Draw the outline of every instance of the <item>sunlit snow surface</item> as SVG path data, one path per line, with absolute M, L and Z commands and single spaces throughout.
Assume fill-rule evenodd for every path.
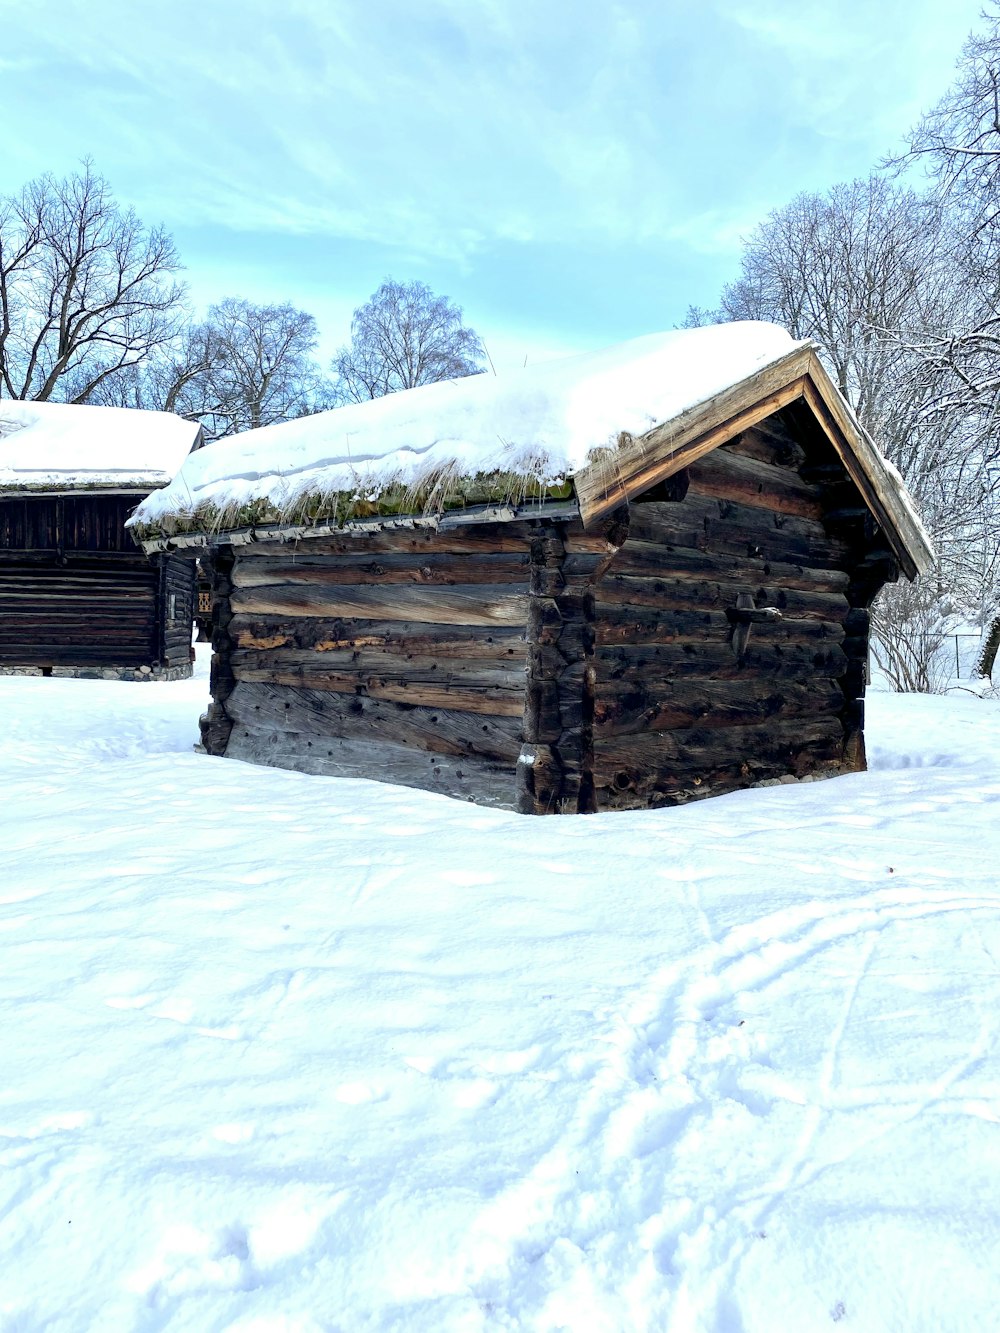
M 0 1013 L 0 1329 L 43 1330 L 548 1330 L 773 1333 L 777 1330 L 994 1330 L 1000 1305 L 1000 953 L 1000 706 L 983 700 L 875 697 L 869 702 L 871 772 L 831 782 L 754 791 L 656 813 L 530 820 L 400 788 L 266 770 L 191 753 L 205 679 L 176 685 L 0 678 L 2 837 Z
M 0 403 L 0 488 L 17 490 L 26 488 L 133 487 L 147 490 L 169 482 L 194 444 L 201 427 L 172 413 L 110 407 L 3 399 Z

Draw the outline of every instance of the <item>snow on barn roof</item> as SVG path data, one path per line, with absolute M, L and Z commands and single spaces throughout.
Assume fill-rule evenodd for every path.
M 170 413 L 110 407 L 0 399 L 0 491 L 87 489 L 150 489 L 165 485 L 173 477 L 198 438 L 200 426 Z
M 637 436 L 801 346 L 775 324 L 743 322 L 641 337 L 611 348 L 493 376 L 486 374 L 421 387 L 245 433 L 215 443 L 188 458 L 172 485 L 143 502 L 134 521 L 142 531 L 168 516 L 182 526 L 229 527 L 245 522 L 287 519 L 312 513 L 309 502 L 336 496 L 353 497 L 356 513 L 390 493 L 416 511 L 433 505 L 447 490 L 492 478 L 524 494 L 516 479 L 535 484 L 535 495 L 564 485 L 598 448 L 613 446 L 624 431 Z
M 515 517 L 548 501 L 568 501 L 587 525 L 793 401 L 804 400 L 884 530 L 908 578 L 929 568 L 934 554 L 897 473 L 883 458 L 820 363 L 814 343 L 793 340 L 783 328 L 763 322 L 737 322 L 643 337 L 610 348 L 497 376 L 483 375 L 434 384 L 238 435 L 190 455 L 171 485 L 147 498 L 129 523 L 147 550 L 208 543 L 223 534 L 234 541 L 308 536 L 369 522 L 456 521 L 455 509 L 477 520 Z

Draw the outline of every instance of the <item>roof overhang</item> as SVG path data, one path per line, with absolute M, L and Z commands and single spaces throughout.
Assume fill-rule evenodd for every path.
M 442 513 L 396 515 L 351 519 L 339 522 L 299 524 L 263 524 L 214 532 L 203 531 L 141 538 L 138 543 L 146 554 L 197 551 L 220 546 L 240 547 L 265 542 L 296 543 L 303 540 L 336 537 L 367 537 L 385 532 L 424 529 L 435 531 L 447 531 L 472 525 L 506 523 L 529 520 L 570 520 L 579 518 L 579 508 L 576 501 L 474 506 Z
M 602 451 L 573 478 L 584 525 L 589 527 L 607 512 L 634 498 L 793 402 L 803 401 L 830 442 L 886 538 L 905 575 L 911 580 L 934 566 L 934 551 L 896 471 L 887 463 L 824 368 L 813 346 L 805 343 L 744 380 L 637 437 L 621 437 L 617 447 Z
M 112 485 L 102 484 L 57 486 L 52 484 L 36 485 L 38 486 L 0 484 L 0 498 L 7 499 L 67 497 L 131 496 L 140 499 L 145 498 L 151 491 L 162 487 L 165 483 L 158 481 L 154 487 L 148 484 Z

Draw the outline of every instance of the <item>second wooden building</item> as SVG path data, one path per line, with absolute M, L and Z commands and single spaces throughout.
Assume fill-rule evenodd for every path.
M 164 553 L 145 558 L 126 531 L 125 523 L 139 502 L 170 480 L 201 436 L 199 426 L 168 413 L 0 399 L 0 671 L 132 679 L 169 679 L 190 675 L 194 585 L 192 562 Z

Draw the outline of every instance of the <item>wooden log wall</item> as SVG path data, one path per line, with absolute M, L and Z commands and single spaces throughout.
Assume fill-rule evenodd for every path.
M 638 808 L 679 802 L 776 778 L 856 769 L 864 765 L 862 730 L 868 603 L 884 580 L 895 575 L 841 464 L 808 420 L 787 409 L 672 478 L 670 495 L 658 489 L 632 503 L 629 538 L 596 588 L 593 782 L 597 809 Z M 738 598 L 752 606 L 777 608 L 782 618 L 738 628 Z
M 78 557 L 58 564 L 53 558 L 28 560 L 0 552 L 0 667 L 137 667 L 153 663 L 157 657 L 157 608 L 158 571 L 138 553 L 130 558 Z
M 179 627 L 166 651 L 161 616 L 163 582 L 162 561 L 148 562 L 129 536 L 123 524 L 143 494 L 92 494 L 84 493 L 8 496 L 0 499 L 0 667 L 138 668 L 187 663 L 190 655 L 177 656 L 173 639 L 184 632 Z M 171 573 L 171 589 L 179 593 L 187 573 Z
M 532 524 L 518 523 L 456 529 L 440 535 L 426 529 L 219 550 L 213 555 L 213 703 L 202 722 L 203 745 L 211 753 L 315 773 L 390 780 L 492 805 L 513 806 L 525 701 L 526 629 L 532 573 Z
M 523 731 L 525 743 L 519 759 L 517 809 L 523 813 L 589 813 L 596 810 L 593 775 L 595 584 L 616 554 L 627 533 L 627 514 L 606 519 L 597 529 L 587 534 L 580 523 L 541 523 L 531 541 L 531 572 L 528 623 L 527 683 Z
M 82 491 L 53 494 L 9 494 L 0 498 L 0 551 L 28 553 L 38 556 L 47 553 L 59 556 L 66 554 L 123 554 L 134 560 L 141 557 L 125 526 L 126 521 L 146 493 L 140 492 L 103 494 Z
M 535 814 L 667 805 L 776 778 L 849 771 L 863 766 L 862 719 L 869 601 L 884 581 L 897 575 L 894 562 L 825 436 L 791 406 L 584 532 L 580 523 L 553 519 L 476 526 L 439 533 L 423 530 L 221 548 L 213 555 L 213 702 L 201 725 L 209 753 L 322 774 L 383 779 Z

